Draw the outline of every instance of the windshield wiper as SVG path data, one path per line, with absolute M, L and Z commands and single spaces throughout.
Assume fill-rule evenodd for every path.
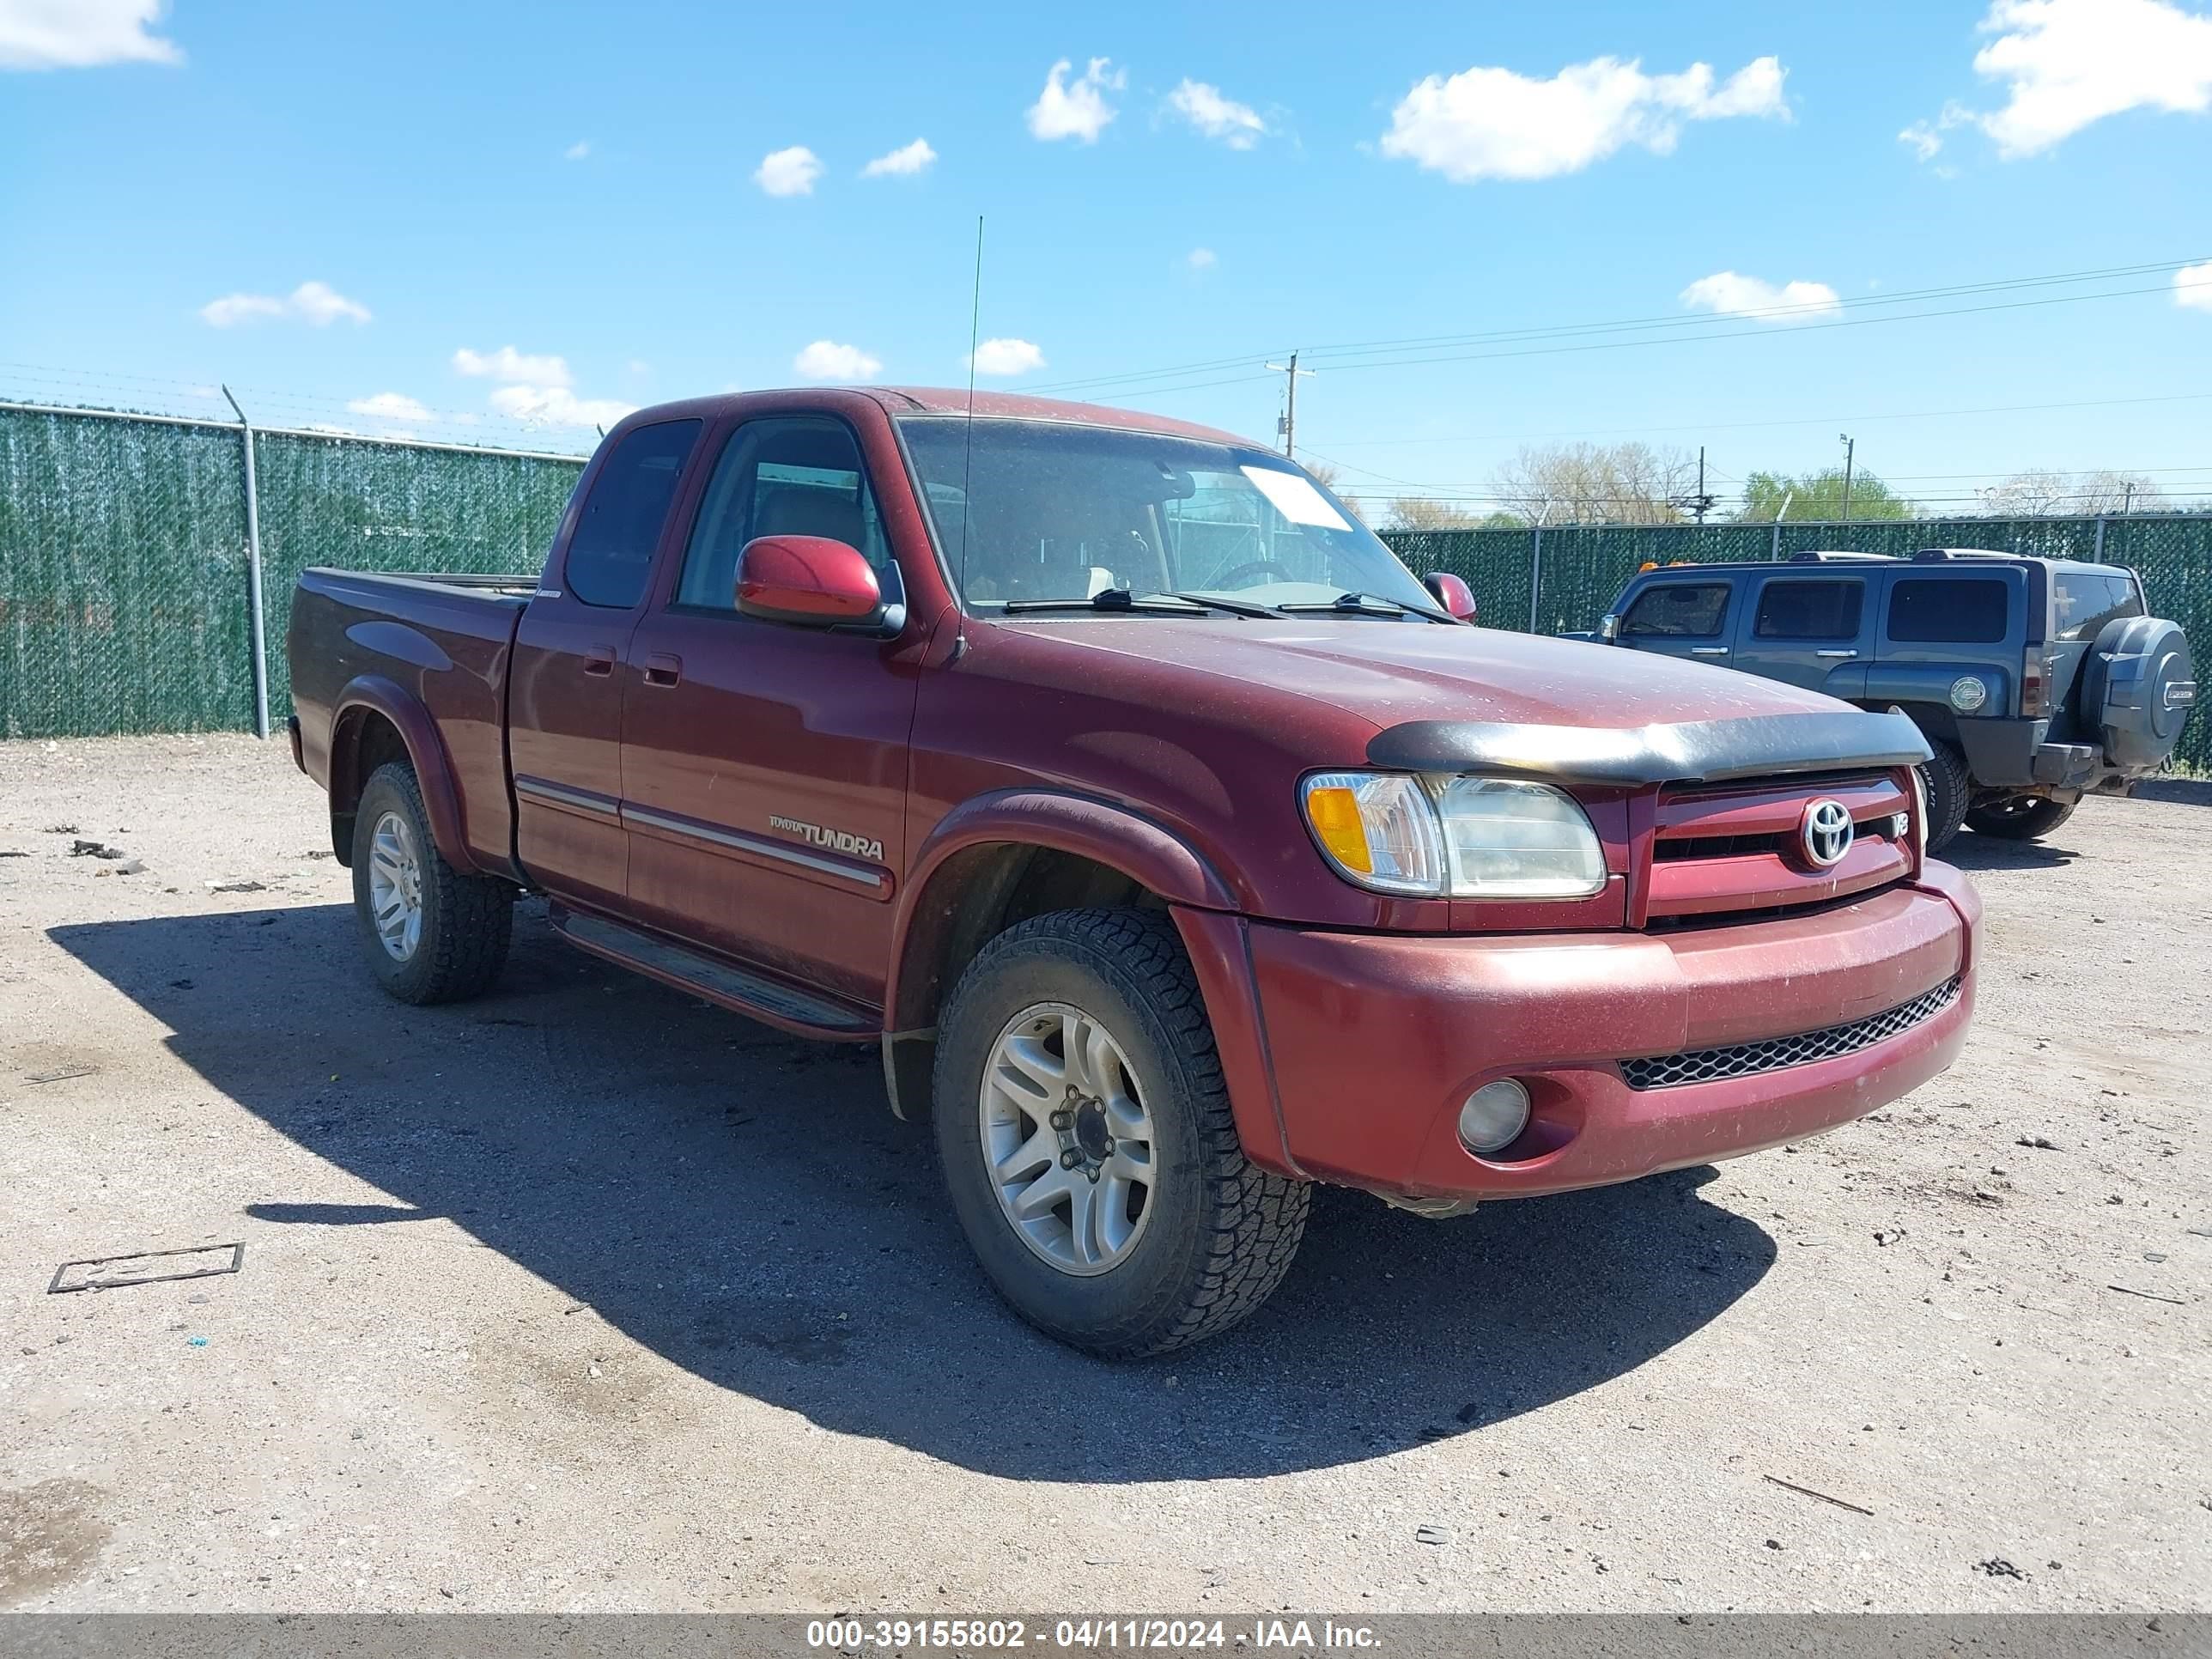
M 1277 607 L 1284 612 L 1324 612 L 1393 617 L 1415 615 L 1429 621 L 1445 623 L 1455 621 L 1447 614 L 1425 607 L 1408 605 L 1385 596 L 1354 591 L 1342 593 L 1331 602 L 1291 602 Z
M 1159 592 L 1139 595 L 1126 588 L 1109 588 L 1088 598 L 1014 599 L 1003 602 L 1003 611 L 1007 614 L 1053 611 L 1148 611 L 1158 614 L 1186 615 L 1194 611 L 1212 610 L 1243 617 L 1280 619 L 1285 613 L 1279 610 L 1243 601 L 1227 600 L 1207 594 Z

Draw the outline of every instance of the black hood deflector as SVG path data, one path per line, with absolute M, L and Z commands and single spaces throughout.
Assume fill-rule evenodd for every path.
M 1638 786 L 1669 782 L 1715 782 L 1764 776 L 1917 765 L 1930 757 L 1929 744 L 1905 714 L 1840 711 L 1773 714 L 1629 728 L 1605 728 L 1469 721 L 1413 721 L 1386 728 L 1370 741 L 1367 757 L 1373 765 L 1395 770 L 1481 774 L 1592 784 Z

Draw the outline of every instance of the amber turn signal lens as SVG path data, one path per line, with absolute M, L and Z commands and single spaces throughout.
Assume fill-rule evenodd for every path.
M 1330 854 L 1346 869 L 1372 874 L 1372 860 L 1356 795 L 1350 787 L 1335 786 L 1314 788 L 1306 795 L 1307 814 L 1315 831 Z

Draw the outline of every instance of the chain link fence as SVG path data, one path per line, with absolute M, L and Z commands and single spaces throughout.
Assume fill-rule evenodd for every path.
M 222 422 L 0 404 L 0 737 L 37 738 L 253 728 L 255 714 L 243 428 Z M 1944 544 L 2112 562 L 2141 570 L 2154 611 L 2183 623 L 2200 650 L 2212 649 L 2212 514 L 2156 514 L 2105 519 L 1970 519 L 1886 523 L 1608 526 L 1384 532 L 1384 539 L 1416 574 L 1447 569 L 1469 581 L 1488 625 L 1553 633 L 1592 629 L 1619 588 L 1643 563 L 1780 558 L 1823 548 L 1899 554 Z M 283 644 L 297 574 L 310 564 L 376 570 L 534 574 L 579 473 L 582 458 L 258 428 L 253 437 L 271 720 L 280 725 L 290 709 Z M 2212 768 L 2212 722 L 2197 718 L 2185 730 L 2179 758 L 2197 769 Z
M 2114 563 L 2139 570 L 2152 611 L 2182 623 L 2199 656 L 2212 650 L 2212 514 L 2166 514 L 2106 518 L 1960 519 L 1844 524 L 1788 522 L 1778 525 L 1574 526 L 1549 529 L 1384 531 L 1381 537 L 1416 574 L 1448 570 L 1469 582 L 1486 625 L 1552 634 L 1592 629 L 1622 586 L 1644 564 L 1781 559 L 1820 550 L 1903 555 L 1929 547 L 1969 548 Z M 2196 771 L 2212 769 L 2212 721 L 2200 715 L 2189 720 L 2175 758 Z
M 0 405 L 0 736 L 14 738 L 253 729 L 255 716 L 244 433 L 236 424 Z M 380 570 L 535 574 L 580 469 L 582 459 L 372 441 L 295 431 L 257 429 L 253 437 L 271 720 L 280 726 L 291 709 L 283 645 L 297 573 L 313 564 Z

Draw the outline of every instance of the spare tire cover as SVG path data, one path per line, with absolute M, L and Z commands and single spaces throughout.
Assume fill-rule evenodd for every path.
M 2098 725 L 2108 763 L 2133 770 L 2149 770 L 2161 765 L 2174 750 L 2195 702 L 2196 682 L 2190 646 L 2180 625 L 2168 619 L 2137 617 L 2113 620 L 2099 634 L 2083 675 L 2081 713 L 2085 722 Z

